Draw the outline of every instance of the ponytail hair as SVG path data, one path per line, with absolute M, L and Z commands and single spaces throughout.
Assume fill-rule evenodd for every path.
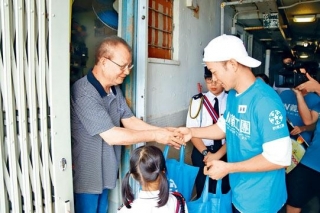
M 158 207 L 164 206 L 168 201 L 169 195 L 169 186 L 167 178 L 165 171 L 164 171 L 159 174 L 159 187 L 160 185 L 159 192 L 159 196 Z
M 132 194 L 132 189 L 129 183 L 130 175 L 130 174 L 128 171 L 122 181 L 122 186 L 121 190 L 122 194 L 122 199 L 123 203 L 127 208 L 131 208 L 130 203 L 132 203 L 134 199 L 133 192 Z
M 127 173 L 122 182 L 122 197 L 124 205 L 128 208 L 131 208 L 130 204 L 134 199 L 131 187 L 129 185 L 129 179 L 130 175 L 143 186 L 148 189 L 148 185 L 155 184 L 153 183 L 159 184 L 159 190 L 158 207 L 162 207 L 168 202 L 169 192 L 169 186 L 168 181 L 166 175 L 166 166 L 164 157 L 162 151 L 158 148 L 154 146 L 142 146 L 135 149 L 132 153 L 130 159 L 130 173 L 131 174 Z

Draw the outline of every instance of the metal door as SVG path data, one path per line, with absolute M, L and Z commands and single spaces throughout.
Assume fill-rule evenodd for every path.
M 0 133 L 0 213 L 13 212 L 17 213 L 24 212 L 73 212 L 73 198 L 71 158 L 70 120 L 69 105 L 69 54 L 70 32 L 70 2 L 63 0 L 0 0 Z

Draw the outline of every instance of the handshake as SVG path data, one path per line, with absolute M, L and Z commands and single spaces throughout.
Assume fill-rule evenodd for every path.
M 156 141 L 163 144 L 167 144 L 174 147 L 174 148 L 178 149 L 182 146 L 180 145 L 186 145 L 186 141 L 187 143 L 191 138 L 192 137 L 190 128 L 185 127 L 181 127 L 177 128 L 173 127 L 165 127 L 167 128 L 162 128 L 156 131 L 155 140 Z

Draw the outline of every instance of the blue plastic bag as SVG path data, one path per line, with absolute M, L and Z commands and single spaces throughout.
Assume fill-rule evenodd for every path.
M 181 145 L 180 152 L 180 158 L 178 162 L 176 159 L 167 159 L 169 148 L 168 144 L 164 149 L 163 153 L 166 160 L 167 172 L 167 176 L 169 183 L 171 193 L 172 192 L 178 191 L 179 192 L 183 195 L 186 201 L 192 200 L 191 199 L 192 193 L 196 177 L 198 173 L 199 169 L 199 167 L 195 167 L 184 163 L 185 147 Z
M 232 213 L 232 203 L 231 190 L 226 194 L 222 194 L 221 187 L 222 181 L 221 179 L 217 181 L 216 190 L 216 194 L 210 193 L 208 192 L 209 178 L 207 175 L 206 180 L 201 197 L 198 199 L 194 201 L 187 202 L 188 212 L 191 213 L 200 213 L 198 212 L 205 213 Z

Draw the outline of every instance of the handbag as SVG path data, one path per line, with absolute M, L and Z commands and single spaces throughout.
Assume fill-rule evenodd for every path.
M 167 172 L 166 172 L 169 183 L 169 187 L 171 192 L 180 192 L 184 197 L 186 201 L 192 200 L 191 199 L 192 193 L 196 177 L 200 168 L 193 166 L 189 165 L 184 162 L 185 148 L 184 146 L 181 146 L 180 151 L 180 157 L 178 162 L 176 159 L 167 159 L 169 148 L 167 144 L 163 152 L 166 162 Z
M 232 203 L 231 190 L 226 194 L 222 194 L 221 186 L 222 182 L 222 180 L 221 179 L 217 181 L 216 188 L 216 194 L 210 193 L 208 192 L 209 178 L 207 175 L 203 191 L 200 198 L 194 201 L 187 202 L 187 206 L 188 210 L 189 213 L 200 213 L 198 212 L 205 213 L 232 213 Z

